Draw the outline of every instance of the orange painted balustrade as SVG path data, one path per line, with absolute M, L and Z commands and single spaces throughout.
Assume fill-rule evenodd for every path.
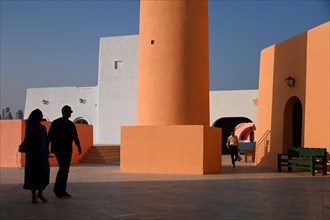
M 26 120 L 1 120 L 0 123 L 0 167 L 9 167 L 24 166 L 25 162 L 25 155 L 17 152 L 19 144 L 21 143 L 24 137 L 24 133 L 26 125 Z M 89 125 L 76 125 L 78 133 L 82 148 L 82 154 L 78 156 L 77 147 L 73 144 L 72 164 L 76 164 L 93 144 L 93 126 Z M 56 157 L 49 159 L 51 166 L 57 165 Z M 42 124 L 46 126 L 47 130 L 49 129 L 51 122 L 42 122 Z

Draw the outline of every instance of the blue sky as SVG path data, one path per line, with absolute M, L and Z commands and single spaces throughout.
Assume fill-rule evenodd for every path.
M 31 1 L 1 0 L 1 50 L 0 107 L 11 107 L 13 114 L 19 109 L 24 109 L 26 88 L 77 86 L 97 86 L 99 38 L 107 36 L 114 36 L 139 34 L 139 1 L 133 0 L 110 1 L 112 0 L 92 1 L 85 0 L 57 1 Z M 210 90 L 247 89 L 258 89 L 260 50 L 294 36 L 330 20 L 330 0 L 278 0 L 268 1 L 256 0 L 252 1 L 246 0 L 209 0 L 210 63 Z

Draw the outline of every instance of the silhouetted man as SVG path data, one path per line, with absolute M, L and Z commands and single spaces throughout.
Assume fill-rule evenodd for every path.
M 69 119 L 72 113 L 71 106 L 65 105 L 62 109 L 62 117 L 57 119 L 52 122 L 48 133 L 51 144 L 51 152 L 54 153 L 58 162 L 59 168 L 56 178 L 54 189 L 54 192 L 57 197 L 72 197 L 69 193 L 66 192 L 68 176 L 72 155 L 72 142 L 74 141 L 78 148 L 78 152 L 80 155 L 82 151 L 76 128 L 74 123 L 71 121 Z

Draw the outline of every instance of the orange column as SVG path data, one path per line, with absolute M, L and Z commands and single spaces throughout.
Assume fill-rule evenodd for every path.
M 149 1 L 141 0 L 140 7 L 140 35 L 138 93 L 137 125 L 202 125 L 209 126 L 209 62 L 208 39 L 208 4 L 207 0 L 195 1 Z
M 221 169 L 221 129 L 209 128 L 209 62 L 208 39 L 208 5 L 207 0 L 192 1 L 184 0 L 176 1 L 166 0 L 160 1 L 140 0 L 140 30 L 138 92 L 137 126 L 125 126 L 121 128 L 120 168 L 121 172 L 160 173 L 183 173 L 196 174 L 219 173 Z

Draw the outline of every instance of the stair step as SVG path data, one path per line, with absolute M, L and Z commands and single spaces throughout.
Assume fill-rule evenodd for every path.
M 94 146 L 90 147 L 90 148 L 84 156 L 80 161 L 80 163 L 110 163 L 121 160 L 120 159 L 120 146 L 116 145 L 112 145 L 108 146 Z

